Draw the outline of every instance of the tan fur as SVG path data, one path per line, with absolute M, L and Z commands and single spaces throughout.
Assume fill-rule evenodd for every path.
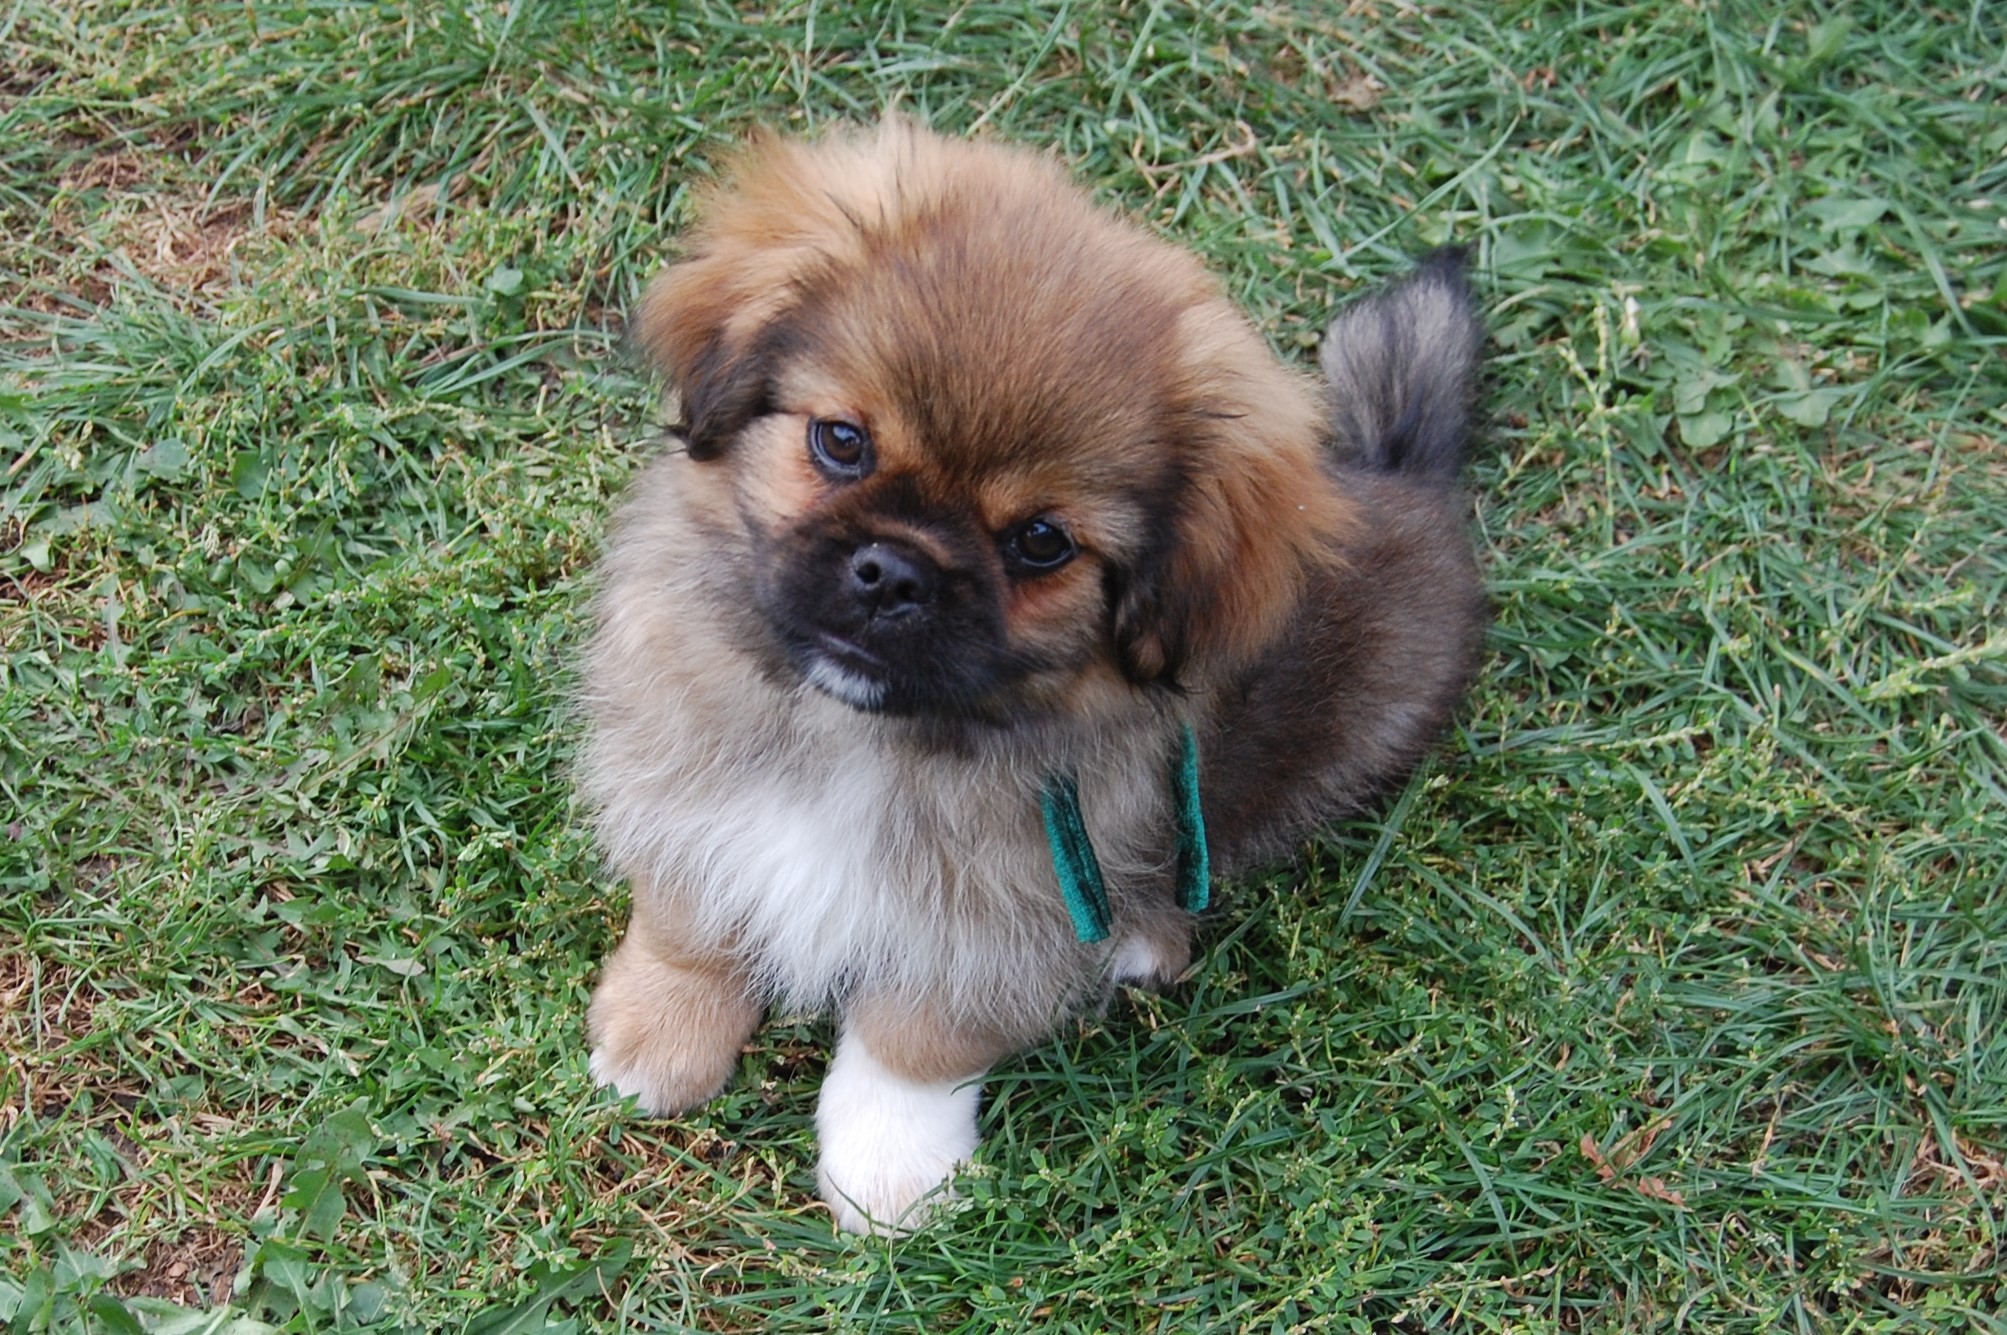
M 1203 456 L 1204 469 L 1195 479 L 1165 584 L 1175 591 L 1156 612 L 1157 618 L 1181 618 L 1193 652 L 1211 673 L 1223 675 L 1244 665 L 1274 641 L 1286 617 L 1299 605 L 1310 572 L 1331 563 L 1357 525 L 1353 509 L 1322 468 L 1321 409 L 1304 378 L 1279 365 L 1251 329 L 1232 310 L 1212 305 L 1186 313 L 1183 354 L 1193 382 L 1221 417 L 1216 445 Z M 1167 629 L 1159 623 L 1144 630 L 1160 646 Z
M 979 1077 L 1002 1058 L 1033 1040 L 1031 1035 L 1009 1033 L 944 1010 L 930 999 L 916 1000 L 894 994 L 868 994 L 852 999 L 844 1011 L 845 1031 L 858 1037 L 880 1062 L 903 1078 L 919 1082 L 956 1081 Z
M 588 1033 L 596 1050 L 644 1084 L 643 1101 L 660 1112 L 680 1111 L 709 1099 L 723 1087 L 734 1070 L 741 1046 L 758 1022 L 763 1007 L 750 980 L 729 954 L 698 948 L 680 926 L 657 920 L 676 905 L 675 897 L 643 892 L 637 887 L 637 913 L 621 945 L 607 961 L 588 1013 Z

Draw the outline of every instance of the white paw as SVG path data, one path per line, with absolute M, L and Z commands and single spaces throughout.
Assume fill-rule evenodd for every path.
M 612 1088 L 622 1095 L 640 1097 L 641 1087 L 633 1071 L 616 1068 L 601 1049 L 595 1046 L 590 1053 L 588 1063 L 588 1074 L 598 1085 Z
M 597 1085 L 611 1089 L 620 1096 L 633 1098 L 643 1110 L 652 1110 L 652 1085 L 637 1067 L 617 1065 L 601 1048 L 594 1047 L 589 1055 L 588 1072 Z
M 1110 978 L 1116 985 L 1133 984 L 1160 985 L 1172 981 L 1185 967 L 1190 956 L 1187 951 L 1185 958 L 1175 958 L 1158 943 L 1141 936 L 1130 936 L 1117 941 L 1109 964 Z
M 925 1083 L 904 1079 L 881 1065 L 856 1038 L 841 1038 L 821 1090 L 816 1120 L 821 1148 L 817 1188 L 844 1231 L 894 1236 L 920 1226 L 952 1196 L 947 1187 L 955 1167 L 967 1159 L 978 1144 L 976 1120 L 981 1088 L 972 1080 Z

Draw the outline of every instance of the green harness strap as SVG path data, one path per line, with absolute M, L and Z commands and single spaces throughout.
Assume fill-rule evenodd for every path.
M 1041 810 L 1054 870 L 1080 942 L 1096 943 L 1107 939 L 1110 929 L 1110 909 L 1100 865 L 1083 822 L 1076 781 L 1072 775 L 1054 774 L 1047 777 L 1041 797 Z M 1176 893 L 1181 908 L 1194 914 L 1204 910 L 1211 900 L 1209 858 L 1199 791 L 1198 749 L 1194 730 L 1186 725 L 1172 771 L 1172 794 L 1177 838 L 1176 861 Z
M 1189 723 L 1183 730 L 1180 750 L 1173 774 L 1173 801 L 1176 817 L 1177 845 L 1177 893 L 1179 905 L 1186 911 L 1195 914 L 1207 909 L 1210 901 L 1210 875 L 1209 854 L 1199 788 L 1199 757 L 1195 734 Z
M 1054 869 L 1079 940 L 1085 943 L 1101 942 L 1109 935 L 1110 911 L 1100 867 L 1082 820 L 1076 781 L 1070 776 L 1052 774 L 1046 780 L 1042 797 L 1042 813 Z

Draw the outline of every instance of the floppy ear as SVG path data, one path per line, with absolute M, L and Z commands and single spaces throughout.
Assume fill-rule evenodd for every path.
M 1256 333 L 1227 308 L 1207 306 L 1190 310 L 1182 323 L 1183 384 L 1168 432 L 1177 455 L 1171 526 L 1145 560 L 1124 579 L 1116 600 L 1116 644 L 1123 669 L 1133 681 L 1180 685 L 1187 674 L 1218 678 L 1254 660 L 1283 633 L 1315 570 L 1336 563 L 1339 544 L 1355 519 L 1353 509 L 1325 467 L 1320 403 L 1307 380 L 1278 363 Z
M 832 164 L 806 153 L 799 144 L 762 134 L 755 136 L 700 199 L 685 258 L 652 281 L 641 300 L 633 331 L 640 346 L 669 380 L 680 401 L 689 455 L 698 459 L 714 458 L 749 421 L 767 409 L 776 327 L 798 298 L 801 283 L 819 265 L 858 252 L 857 226 L 828 181 Z
M 737 432 L 758 415 L 768 394 L 768 367 L 754 349 L 755 331 L 733 331 L 733 314 L 744 308 L 738 298 L 743 289 L 734 266 L 714 256 L 696 255 L 672 267 L 651 282 L 642 300 L 635 325 L 636 338 L 653 363 L 665 374 L 677 396 L 681 415 L 679 430 L 693 459 L 715 458 Z

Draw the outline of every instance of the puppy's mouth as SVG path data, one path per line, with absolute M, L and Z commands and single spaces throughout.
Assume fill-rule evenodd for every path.
M 824 630 L 817 630 L 814 635 L 817 649 L 848 668 L 876 675 L 886 672 L 887 664 L 883 658 L 866 650 L 852 641 Z
M 996 702 L 984 688 L 989 682 L 959 680 L 942 674 L 931 674 L 902 657 L 894 658 L 817 626 L 785 638 L 799 678 L 818 691 L 854 709 L 875 715 L 1001 723 Z
M 841 637 L 825 631 L 815 631 L 812 643 L 800 647 L 799 658 L 803 677 L 811 685 L 838 700 L 859 710 L 878 711 L 886 702 L 887 688 L 884 676 L 888 666 L 882 658 Z

